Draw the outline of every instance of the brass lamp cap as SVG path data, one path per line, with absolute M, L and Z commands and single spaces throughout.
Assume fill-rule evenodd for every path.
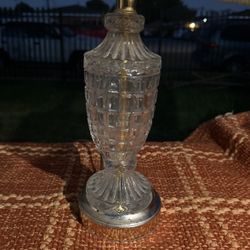
M 120 12 L 129 14 L 132 13 L 136 13 L 135 6 L 135 0 L 117 0 L 117 3 L 116 12 Z

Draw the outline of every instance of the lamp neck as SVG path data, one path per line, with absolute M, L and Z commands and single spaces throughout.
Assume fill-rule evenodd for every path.
M 117 0 L 117 6 L 115 11 L 118 12 L 126 14 L 129 14 L 136 13 L 135 6 L 135 0 Z

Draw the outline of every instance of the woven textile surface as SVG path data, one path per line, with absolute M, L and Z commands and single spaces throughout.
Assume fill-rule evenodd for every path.
M 0 250 L 15 249 L 61 249 L 153 249 L 157 250 L 166 249 L 176 250 L 197 249 L 250 249 L 250 112 L 236 115 L 219 117 L 201 126 L 184 142 L 147 143 L 138 155 L 138 170 L 148 177 L 162 198 L 162 206 L 158 225 L 153 232 L 141 239 L 127 243 L 118 243 L 103 239 L 88 232 L 80 220 L 77 199 L 79 193 L 90 175 L 100 169 L 100 158 L 93 144 L 80 142 L 64 144 L 0 144 Z

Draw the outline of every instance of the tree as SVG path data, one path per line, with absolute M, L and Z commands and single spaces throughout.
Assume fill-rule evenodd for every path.
M 190 9 L 183 4 L 182 0 L 138 0 L 137 3 L 137 12 L 145 16 L 146 20 L 146 22 L 153 22 L 158 20 L 167 21 L 175 21 L 172 19 L 176 19 L 181 18 L 178 20 L 183 20 L 183 18 L 186 18 L 191 16 L 194 17 L 196 12 L 195 11 Z M 175 15 L 172 15 L 172 10 L 175 10 Z
M 15 12 L 33 12 L 34 10 L 31 6 L 23 2 L 18 3 L 15 7 Z
M 103 13 L 108 12 L 109 8 L 109 5 L 107 4 L 102 0 L 89 0 L 86 4 L 87 9 L 94 12 L 99 12 Z

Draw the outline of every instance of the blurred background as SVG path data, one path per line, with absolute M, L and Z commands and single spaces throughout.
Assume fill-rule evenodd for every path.
M 83 71 L 82 65 L 83 53 L 97 46 L 103 39 L 107 32 L 103 26 L 103 20 L 104 14 L 114 9 L 115 0 L 28 0 L 20 2 L 19 0 L 0 0 L 0 142 L 61 142 L 90 139 L 85 108 Z M 152 50 L 162 56 L 163 62 L 162 74 L 159 90 L 159 95 L 152 129 L 149 136 L 149 140 L 159 141 L 170 140 L 183 140 L 202 123 L 219 115 L 227 113 L 236 113 L 250 110 L 250 7 L 248 0 L 239 0 L 237 4 L 232 1 L 214 0 L 138 0 L 137 9 L 139 13 L 144 15 L 146 19 L 145 30 L 141 35 L 145 44 Z

